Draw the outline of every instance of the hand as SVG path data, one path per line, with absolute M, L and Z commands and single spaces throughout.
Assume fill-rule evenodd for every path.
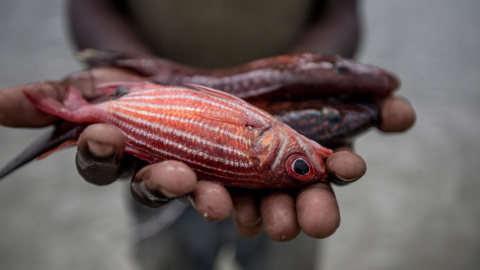
M 160 206 L 177 197 L 189 202 L 194 206 L 202 217 L 209 221 L 220 221 L 232 215 L 238 231 L 243 236 L 248 238 L 258 236 L 263 228 L 272 239 L 279 241 L 287 241 L 293 239 L 301 230 L 311 237 L 323 238 L 333 234 L 339 225 L 340 217 L 338 206 L 333 190 L 328 182 L 317 183 L 295 191 L 278 191 L 248 190 L 237 188 L 226 188 L 213 182 L 197 181 L 195 173 L 186 165 L 175 161 L 164 162 L 145 166 L 134 175 L 131 186 L 133 195 L 140 203 L 151 206 Z M 124 155 L 125 140 L 121 132 L 114 127 L 102 124 L 96 124 L 88 127 L 82 134 L 78 142 L 77 165 L 79 172 L 87 181 L 100 185 L 108 184 L 116 180 L 123 171 L 135 169 L 134 165 L 139 167 L 138 160 L 132 161 L 131 157 Z M 96 71 L 102 74 L 95 82 L 118 80 L 125 80 L 126 76 L 134 76 L 130 74 L 119 75 L 107 69 L 95 69 L 86 73 L 79 73 L 75 80 L 58 83 L 39 83 L 26 86 L 9 88 L 0 91 L 0 125 L 20 127 L 37 127 L 53 124 L 57 119 L 36 109 L 24 96 L 20 90 L 39 91 L 56 98 L 62 100 L 68 85 L 74 85 L 83 90 L 85 95 L 94 95 L 93 90 L 87 87 L 78 87 L 78 84 L 92 85 L 92 77 Z M 344 146 L 329 157 L 326 163 L 331 181 L 337 183 L 350 183 L 360 178 L 365 173 L 366 165 L 361 157 L 351 152 L 351 146 Z M 387 98 L 382 105 L 382 123 L 378 128 L 384 132 L 401 132 L 412 126 L 415 120 L 415 114 L 408 102 L 399 98 Z M 133 80 L 139 77 L 127 78 Z M 18 114 L 19 109 L 23 114 Z
M 325 238 L 334 233 L 340 222 L 339 208 L 332 188 L 329 182 L 320 182 L 295 191 L 279 191 L 249 190 L 238 188 L 228 188 L 209 181 L 198 181 L 194 172 L 185 164 L 175 161 L 166 161 L 159 163 L 145 166 L 134 175 L 131 185 L 132 194 L 137 201 L 145 205 L 155 207 L 161 206 L 173 199 L 179 198 L 192 204 L 203 218 L 208 221 L 220 221 L 232 215 L 238 232 L 246 238 L 257 237 L 263 230 L 275 241 L 288 241 L 296 237 L 301 230 L 313 238 Z M 103 184 L 115 181 L 123 167 L 120 161 L 125 143 L 122 133 L 116 128 L 108 125 L 96 124 L 88 127 L 82 134 L 79 140 L 77 158 L 79 173 L 91 183 Z M 346 184 L 357 180 L 366 172 L 366 165 L 362 158 L 351 151 L 351 146 L 343 146 L 328 158 L 326 164 L 330 180 L 335 183 Z M 385 100 L 382 105 L 382 123 L 378 128 L 384 132 L 401 132 L 411 127 L 415 120 L 415 113 L 406 100 L 392 97 Z M 98 166 L 99 170 L 94 170 Z
M 145 81 L 149 79 L 135 73 L 124 69 L 111 67 L 99 67 L 77 72 L 76 72 L 59 82 L 55 82 L 45 81 L 7 88 L 0 91 L 0 125 L 12 127 L 43 127 L 53 124 L 57 121 L 56 117 L 45 113 L 39 110 L 35 107 L 27 100 L 22 92 L 24 90 L 40 95 L 49 96 L 59 100 L 63 100 L 67 91 L 69 86 L 75 87 L 88 99 L 98 95 L 96 85 L 103 83 L 115 81 Z

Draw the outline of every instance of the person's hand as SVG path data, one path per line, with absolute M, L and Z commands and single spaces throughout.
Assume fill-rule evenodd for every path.
M 0 125 L 11 127 L 43 127 L 53 124 L 57 121 L 57 117 L 45 113 L 39 110 L 26 99 L 22 91 L 30 91 L 36 95 L 49 96 L 58 100 L 63 100 L 67 91 L 70 86 L 77 88 L 85 98 L 89 99 L 102 94 L 97 91 L 96 85 L 103 83 L 115 81 L 145 81 L 148 79 L 125 69 L 110 67 L 99 67 L 73 73 L 60 82 L 47 81 L 39 82 L 7 88 L 0 91 Z
M 175 198 L 190 202 L 204 219 L 211 221 L 220 221 L 232 215 L 238 231 L 242 236 L 249 238 L 259 235 L 263 229 L 273 240 L 286 241 L 293 239 L 301 231 L 314 238 L 324 238 L 334 233 L 341 221 L 337 202 L 332 188 L 327 181 L 314 184 L 295 191 L 279 191 L 249 190 L 237 188 L 228 188 L 212 182 L 198 180 L 194 172 L 185 164 L 175 161 L 167 161 L 145 166 L 129 155 L 124 155 L 125 140 L 122 133 L 115 127 L 103 124 L 95 124 L 86 128 L 79 139 L 76 160 L 78 170 L 81 176 L 91 183 L 103 185 L 113 182 L 125 171 L 135 171 L 131 186 L 132 194 L 139 203 L 150 206 L 160 206 Z M 95 96 L 93 84 L 115 80 L 143 80 L 132 74 L 119 72 L 106 68 L 100 68 L 86 73 L 79 73 L 61 83 L 38 83 L 20 87 L 14 87 L 0 91 L 0 125 L 19 127 L 39 127 L 54 124 L 58 119 L 37 109 L 26 99 L 21 90 L 41 92 L 62 101 L 69 85 L 77 86 L 87 96 Z M 352 152 L 349 145 L 337 149 L 326 161 L 330 181 L 341 184 L 350 183 L 357 180 L 365 173 L 366 165 L 362 158 Z M 382 105 L 382 123 L 378 128 L 384 132 L 401 132 L 412 126 L 415 120 L 415 113 L 406 100 L 398 98 L 387 98 Z M 96 77 L 93 83 L 91 76 Z
M 340 215 L 337 201 L 330 183 L 326 181 L 307 186 L 299 190 L 289 191 L 250 190 L 239 188 L 228 188 L 212 182 L 200 181 L 188 166 L 178 161 L 166 161 L 145 166 L 134 175 L 131 184 L 132 196 L 142 204 L 153 207 L 161 206 L 173 199 L 178 198 L 191 203 L 202 217 L 208 221 L 219 221 L 232 216 L 239 234 L 247 238 L 257 237 L 264 229 L 269 237 L 277 241 L 288 241 L 296 237 L 300 231 L 314 238 L 324 238 L 333 234 L 340 224 Z M 90 182 L 101 185 L 114 181 L 125 167 L 121 162 L 125 141 L 122 134 L 117 128 L 103 124 L 96 124 L 88 127 L 81 135 L 78 146 L 77 163 L 81 175 Z M 340 184 L 352 183 L 362 177 L 366 170 L 366 164 L 360 156 L 352 152 L 351 145 L 346 145 L 337 149 L 326 161 L 330 181 Z M 402 132 L 411 127 L 415 120 L 415 112 L 406 100 L 394 97 L 385 99 L 382 105 L 382 123 L 378 128 L 384 132 Z

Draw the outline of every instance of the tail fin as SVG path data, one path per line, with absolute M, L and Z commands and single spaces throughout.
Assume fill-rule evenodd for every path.
M 55 129 L 40 137 L 28 146 L 15 158 L 0 170 L 0 180 L 6 176 L 34 159 L 43 157 L 55 151 L 70 145 L 76 144 L 78 138 L 80 134 L 87 125 L 81 125 L 74 123 L 64 121 L 55 127 Z

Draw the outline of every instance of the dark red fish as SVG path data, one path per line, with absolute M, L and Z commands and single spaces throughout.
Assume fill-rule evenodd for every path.
M 85 50 L 78 54 L 80 58 L 94 66 L 112 66 L 130 69 L 154 82 L 165 85 L 181 85 L 185 83 L 197 84 L 221 90 L 229 93 L 248 101 L 273 102 L 280 100 L 290 100 L 299 99 L 303 100 L 323 98 L 328 97 L 377 100 L 389 95 L 399 86 L 400 82 L 395 75 L 385 70 L 372 65 L 367 65 L 335 55 L 327 55 L 305 52 L 260 59 L 246 64 L 230 68 L 209 70 L 191 67 L 160 58 L 140 55 L 133 55 L 121 52 L 90 50 Z

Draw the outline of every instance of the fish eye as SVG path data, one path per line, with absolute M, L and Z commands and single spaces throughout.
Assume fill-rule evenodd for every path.
M 302 158 L 298 158 L 294 160 L 292 164 L 292 169 L 296 174 L 304 176 L 308 174 L 310 171 L 310 167 L 308 163 Z
M 310 160 L 306 157 L 302 155 L 298 154 L 294 154 L 289 157 L 286 162 L 286 170 L 289 175 L 294 179 L 300 181 L 304 180 L 308 180 L 314 175 L 314 171 L 313 166 Z

